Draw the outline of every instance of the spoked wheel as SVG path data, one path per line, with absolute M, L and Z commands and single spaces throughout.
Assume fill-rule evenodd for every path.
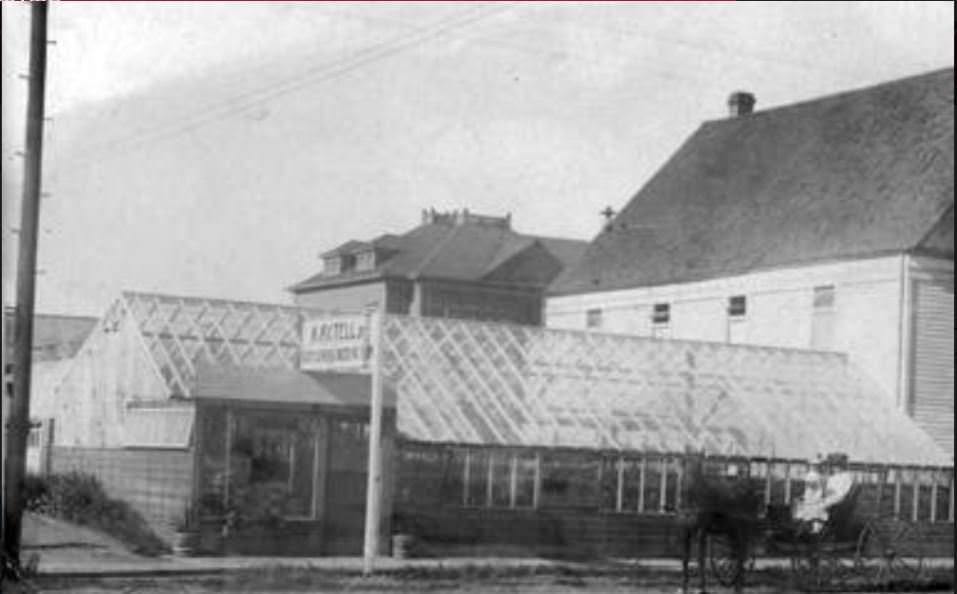
M 831 539 L 825 524 L 821 522 L 804 525 L 795 535 L 795 543 L 796 547 L 790 559 L 794 584 L 800 591 L 811 592 L 824 591 L 832 588 L 842 569 L 838 561 L 831 555 L 830 546 Z
M 864 574 L 870 583 L 879 586 L 888 586 L 892 584 L 896 586 L 920 584 L 924 579 L 923 535 L 916 524 L 893 518 L 870 521 L 862 531 L 858 539 L 856 561 L 860 572 Z
M 752 551 L 749 551 L 741 568 L 737 566 L 732 541 L 725 535 L 715 534 L 708 537 L 708 555 L 711 574 L 718 583 L 725 587 L 732 587 L 740 577 L 743 583 L 744 574 L 754 569 L 755 559 Z

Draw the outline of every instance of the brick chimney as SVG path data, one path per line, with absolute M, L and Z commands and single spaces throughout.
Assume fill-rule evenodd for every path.
M 754 95 L 745 91 L 736 91 L 728 97 L 729 117 L 738 117 L 751 114 L 753 112 L 756 99 Z

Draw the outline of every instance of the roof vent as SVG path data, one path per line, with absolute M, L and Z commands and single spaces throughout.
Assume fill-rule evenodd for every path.
M 728 101 L 729 113 L 730 117 L 738 117 L 751 114 L 753 112 L 756 101 L 755 96 L 751 93 L 744 91 L 736 91 L 729 96 Z

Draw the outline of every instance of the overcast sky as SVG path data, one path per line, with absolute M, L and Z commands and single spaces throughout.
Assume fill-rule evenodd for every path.
M 48 87 L 44 189 L 52 195 L 42 203 L 37 306 L 40 312 L 100 314 L 122 289 L 286 302 L 285 287 L 318 270 L 317 254 L 346 240 L 406 230 L 418 223 L 422 208 L 465 208 L 485 214 L 511 214 L 515 229 L 529 233 L 590 239 L 598 230 L 603 206 L 620 208 L 703 120 L 725 117 L 727 94 L 740 88 L 756 93 L 759 110 L 954 65 L 952 2 L 537 3 L 308 3 L 82 2 L 51 5 Z M 16 74 L 26 71 L 29 3 L 3 3 L 3 248 L 4 304 L 11 304 L 20 188 L 25 83 Z

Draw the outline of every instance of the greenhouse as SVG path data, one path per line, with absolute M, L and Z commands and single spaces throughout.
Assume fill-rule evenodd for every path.
M 757 482 L 768 501 L 785 502 L 800 494 L 808 461 L 820 453 L 848 453 L 859 482 L 869 487 L 870 509 L 938 527 L 940 542 L 952 547 L 953 469 L 951 461 L 911 419 L 894 408 L 843 355 L 808 351 L 653 339 L 446 319 L 393 316 L 339 316 L 285 306 L 127 292 L 115 302 L 88 339 L 48 400 L 36 403 L 36 415 L 51 420 L 50 468 L 94 471 L 110 490 L 141 508 L 160 533 L 183 515 L 203 534 L 203 549 L 216 552 L 271 554 L 357 554 L 362 546 L 373 373 L 384 385 L 383 483 L 379 550 L 387 551 L 392 533 L 412 534 L 431 554 L 486 551 L 526 553 L 660 554 L 667 551 L 669 517 L 679 503 L 681 456 L 690 450 L 708 453 L 710 471 Z M 361 355 L 357 366 L 315 366 L 332 359 L 312 351 L 315 336 L 335 338 L 336 360 Z M 335 333 L 303 336 L 314 320 L 345 320 L 360 326 Z M 380 325 L 360 327 L 364 318 Z

